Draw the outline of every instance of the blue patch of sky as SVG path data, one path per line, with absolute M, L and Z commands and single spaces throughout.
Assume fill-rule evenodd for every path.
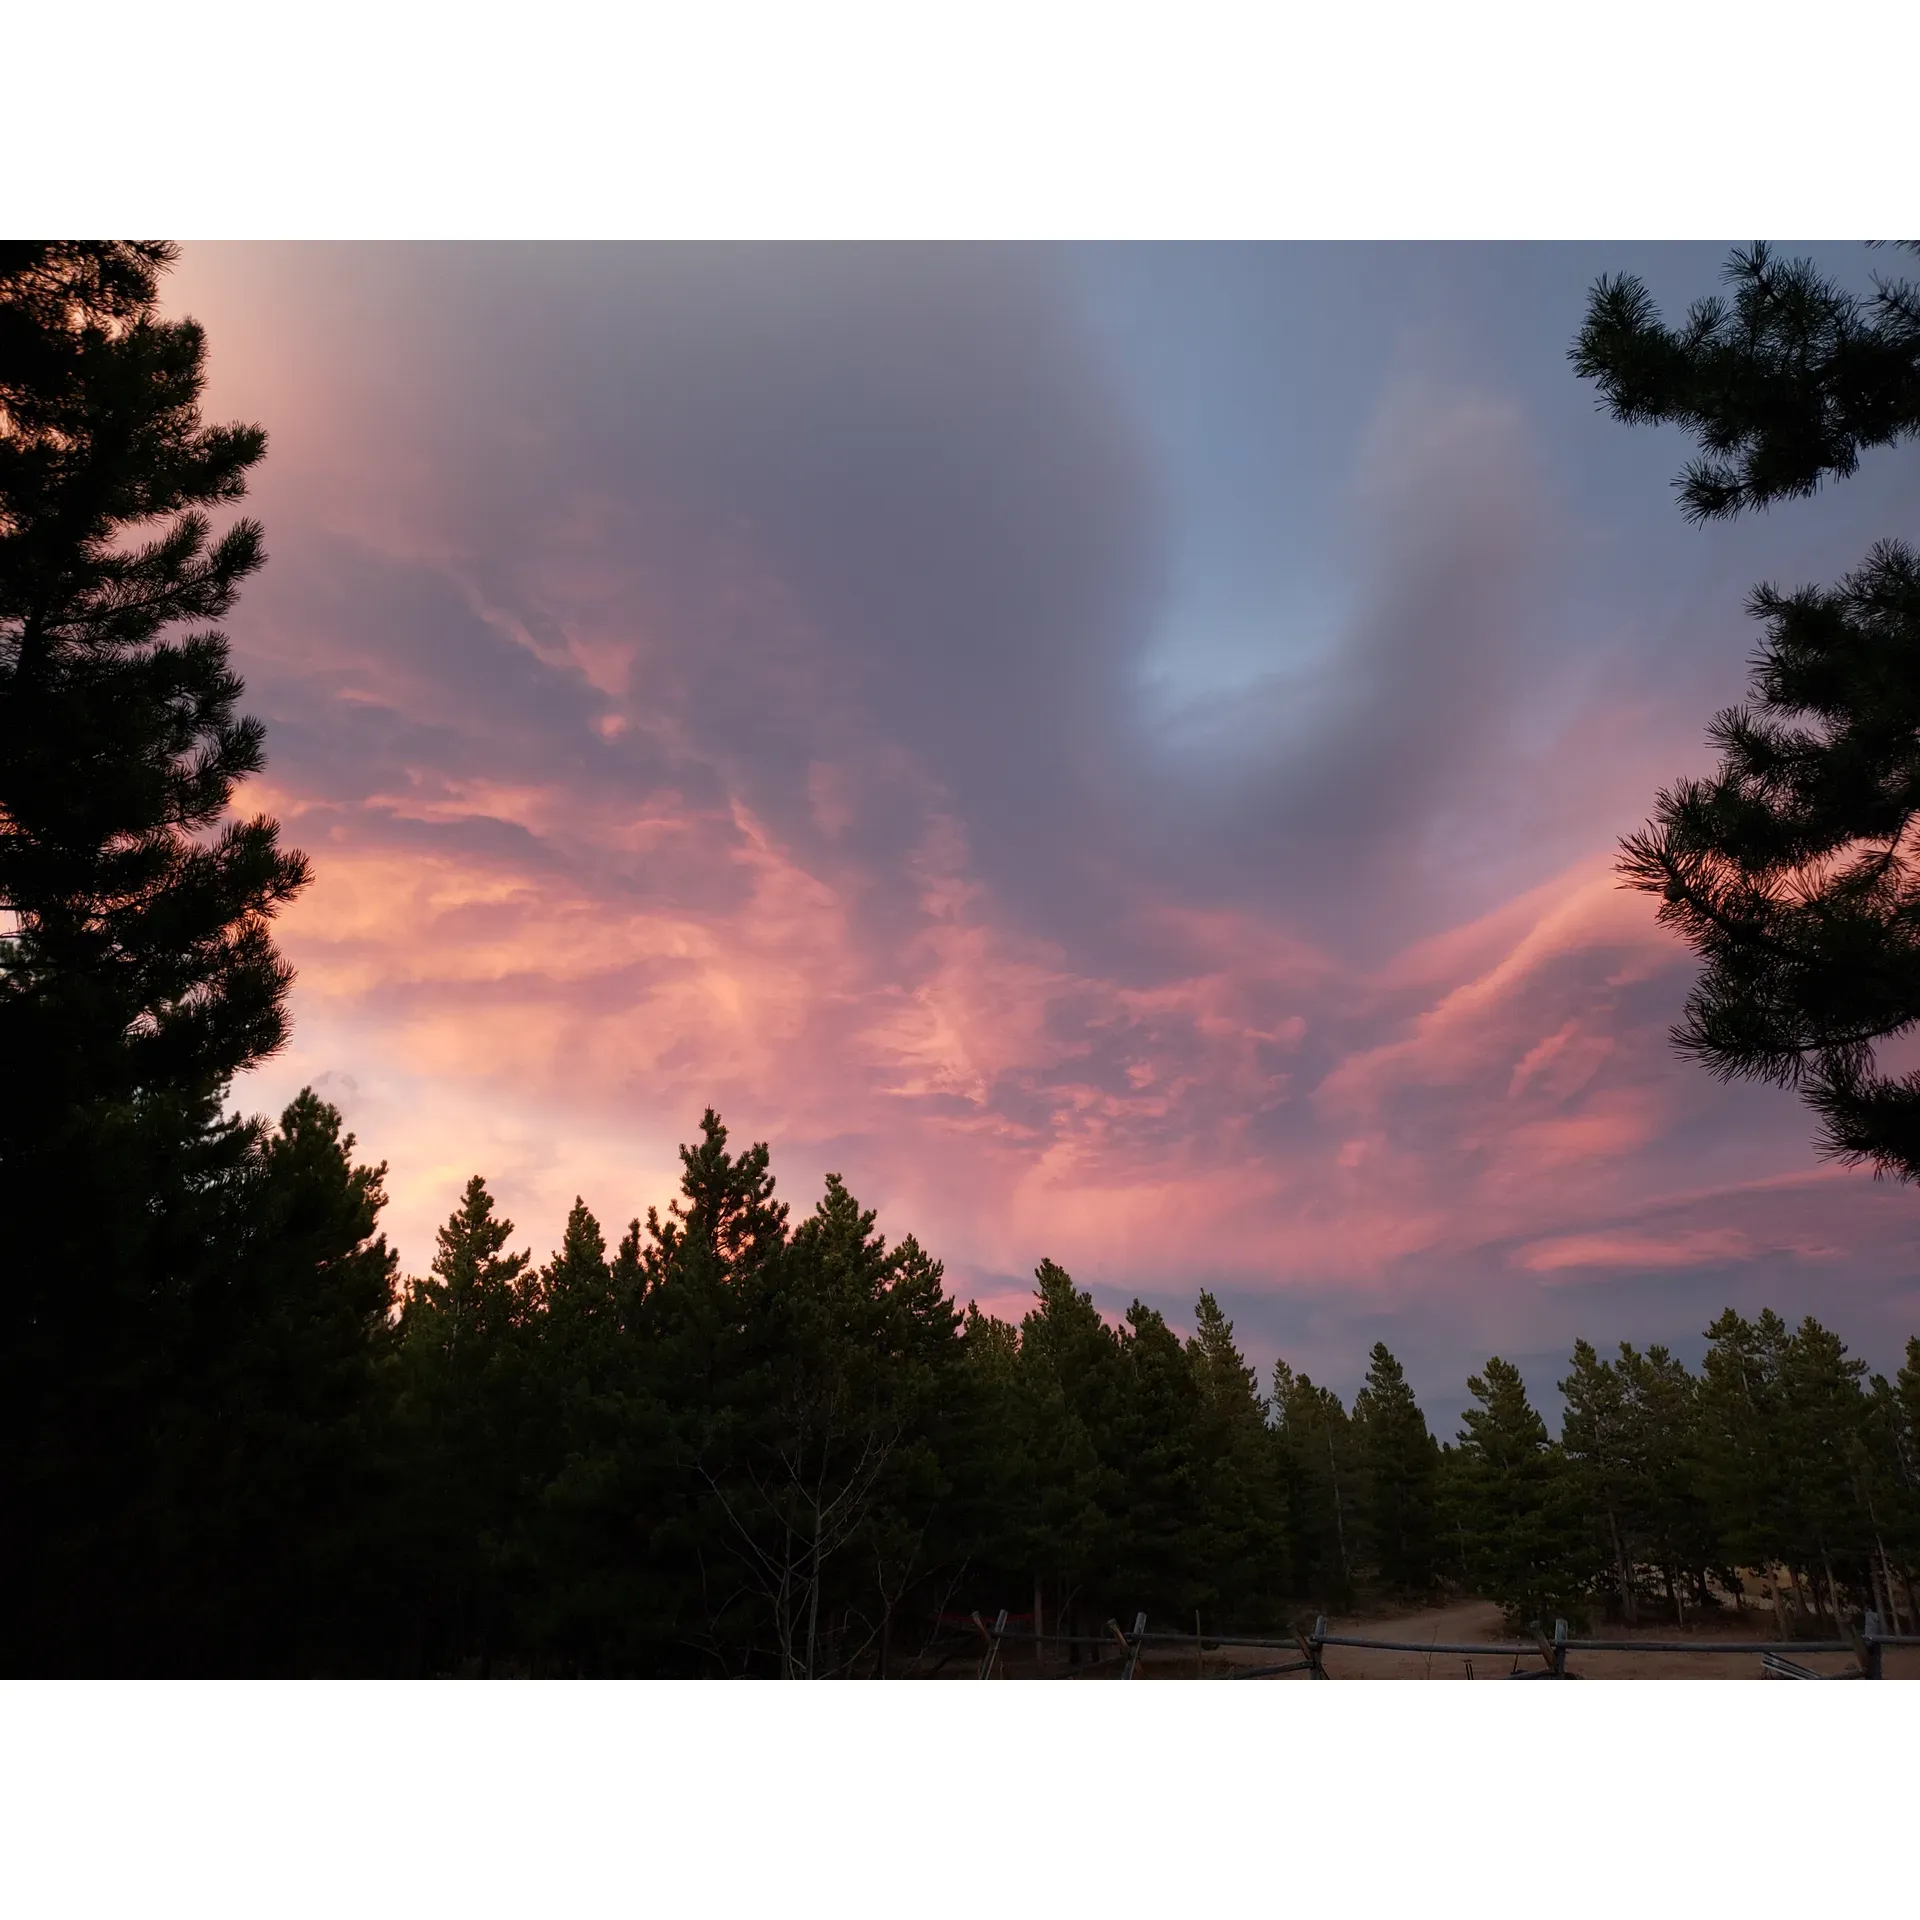
M 1367 244 L 1090 246 L 1072 250 L 1072 266 L 1095 337 L 1129 398 L 1159 466 L 1171 563 L 1159 632 L 1138 663 L 1137 689 L 1149 716 L 1169 724 L 1277 677 L 1309 683 L 1333 661 L 1360 591 L 1349 489 L 1362 440 L 1391 378 L 1408 373 L 1516 407 L 1537 449 L 1555 503 L 1578 534 L 1561 583 L 1570 645 L 1609 631 L 1626 647 L 1666 653 L 1663 621 L 1723 610 L 1718 625 L 1748 645 L 1734 610 L 1771 560 L 1832 570 L 1857 558 L 1850 547 L 1899 527 L 1867 525 L 1912 488 L 1889 476 L 1862 476 L 1813 503 L 1708 531 L 1687 526 L 1674 505 L 1670 484 L 1690 449 L 1676 429 L 1626 429 L 1597 413 L 1593 389 L 1575 377 L 1566 357 L 1593 281 L 1607 271 L 1639 273 L 1673 321 L 1695 297 L 1718 290 L 1729 244 Z M 1781 250 L 1809 254 L 1864 294 L 1875 271 L 1899 273 L 1904 257 L 1831 242 Z

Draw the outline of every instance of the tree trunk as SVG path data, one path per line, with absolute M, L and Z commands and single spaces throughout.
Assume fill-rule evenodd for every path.
M 1823 1544 L 1821 1551 L 1822 1564 L 1826 1579 L 1829 1598 L 1832 1608 L 1835 1631 L 1839 1632 L 1842 1621 L 1842 1609 L 1828 1551 Z
M 811 1560 L 804 1677 L 810 1680 L 815 1677 L 815 1663 L 818 1617 L 821 1582 L 820 1573 L 820 1518 L 816 1505 Z
M 1329 1420 L 1325 1428 L 1329 1458 L 1330 1476 L 1335 1506 L 1337 1537 L 1344 1588 L 1351 1589 L 1352 1582 L 1345 1540 L 1343 1511 L 1337 1466 L 1333 1447 L 1331 1425 Z
M 1608 1514 L 1609 1531 L 1611 1536 L 1623 1619 L 1630 1626 L 1636 1624 L 1636 1610 L 1632 1582 L 1615 1516 L 1610 1510 Z
M 1880 1552 L 1882 1580 L 1888 1602 L 1890 1621 L 1895 1632 L 1912 1632 L 1911 1625 L 1902 1623 L 1901 1603 L 1896 1593 L 1893 1569 L 1883 1540 L 1877 1540 Z
M 1797 1565 L 1789 1565 L 1789 1571 L 1791 1576 L 1796 1605 L 1796 1615 L 1802 1617 L 1809 1613 L 1813 1615 L 1816 1628 L 1821 1624 L 1821 1618 L 1816 1595 L 1810 1607 L 1808 1588 L 1803 1582 L 1801 1568 Z
M 1777 1578 L 1774 1572 L 1769 1572 L 1765 1577 L 1780 1639 L 1784 1642 L 1790 1638 L 1784 1607 Z
M 1037 1677 L 1044 1669 L 1043 1583 L 1041 1575 L 1037 1570 L 1033 1577 L 1033 1655 L 1034 1671 Z

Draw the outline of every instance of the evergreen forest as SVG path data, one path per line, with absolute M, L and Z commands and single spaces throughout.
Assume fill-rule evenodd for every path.
M 1392 1352 L 1375 1344 L 1351 1404 L 1282 1360 L 1262 1379 L 1215 1297 L 1200 1291 L 1186 1336 L 1137 1299 L 1118 1323 L 1047 1259 L 1018 1326 L 955 1303 L 936 1255 L 909 1235 L 892 1243 L 837 1176 L 803 1212 L 778 1197 L 769 1153 L 705 1114 L 667 1211 L 606 1225 L 576 1201 L 551 1257 L 537 1262 L 477 1175 L 441 1229 L 427 1274 L 405 1277 L 381 1232 L 384 1172 L 312 1091 L 270 1122 L 234 1110 L 235 1078 L 285 1045 L 291 977 L 271 930 L 310 874 L 268 817 L 231 818 L 235 790 L 266 761 L 219 625 L 265 556 L 260 526 L 236 515 L 265 435 L 201 419 L 206 339 L 159 307 L 163 243 L 0 245 L 0 1164 L 8 1253 L 0 1336 L 0 1523 L 13 1546 L 0 1596 L 0 1666 L 11 1675 L 902 1676 L 933 1671 L 1002 1607 L 1087 1635 L 1114 1618 L 1278 1634 L 1313 1614 L 1471 1594 L 1499 1602 L 1512 1622 L 1689 1619 L 1759 1604 L 1783 1633 L 1829 1634 L 1867 1612 L 1920 1632 L 1920 1337 L 1888 1380 L 1818 1321 L 1721 1314 L 1696 1372 L 1659 1345 L 1569 1355 L 1557 1438 L 1505 1359 L 1484 1362 L 1458 1433 L 1435 1436 Z M 1911 1102 L 1830 1026 L 1805 1039 L 1808 1092 L 1842 1149 L 1898 1167 Z M 1786 646 L 1887 649 L 1913 586 L 1891 549 L 1844 606 L 1765 604 Z M 1711 920 L 1714 901 L 1681 885 L 1712 796 L 1678 795 L 1665 840 L 1640 846 L 1640 878 Z M 1773 1044 L 1737 1027 L 1742 948 L 1722 943 L 1720 996 L 1695 1007 L 1698 1047 Z M 1885 872 L 1861 906 L 1876 1008 L 1898 999 Z M 1651 319 L 1616 287 L 1613 335 L 1587 342 L 1595 361 Z M 1877 676 L 1872 745 L 1911 729 Z M 1816 959 L 1831 974 L 1854 952 L 1828 925 Z

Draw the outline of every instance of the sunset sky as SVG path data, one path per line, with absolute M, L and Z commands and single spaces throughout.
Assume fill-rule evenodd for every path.
M 390 1170 L 389 1228 L 410 1271 L 476 1170 L 543 1258 L 578 1191 L 610 1232 L 669 1193 L 704 1106 L 771 1150 L 782 1194 L 805 1212 L 827 1171 L 944 1260 L 955 1292 L 1016 1316 L 1046 1255 L 1116 1311 L 1139 1293 L 1184 1328 L 1198 1287 L 1213 1287 L 1263 1370 L 1278 1351 L 1346 1394 L 1384 1337 L 1449 1436 L 1470 1368 L 1502 1351 L 1546 1397 L 1573 1337 L 1670 1341 L 1691 1362 L 1718 1307 L 1818 1312 L 1881 1368 L 1920 1324 L 1920 1195 L 1816 1163 L 1800 1105 L 1761 1086 L 1720 1087 L 1667 1047 L 1694 963 L 1612 875 L 1613 850 L 1671 778 L 1709 765 L 1703 729 L 1743 688 L 1752 584 L 1832 580 L 1881 536 L 1915 531 L 1920 463 L 1883 454 L 1821 498 L 1723 528 L 1689 528 L 1671 501 L 1683 440 L 1607 421 L 1564 357 L 1597 274 L 1637 270 L 1671 312 L 1715 286 L 1724 246 L 933 247 L 193 246 L 168 298 L 209 328 L 212 417 L 258 419 L 271 438 L 253 495 L 271 556 L 227 626 L 270 757 L 255 792 L 318 875 L 280 931 L 298 973 L 291 1049 L 237 1091 L 263 1111 L 312 1082 Z M 1864 289 L 1874 257 L 1831 245 L 1811 251 Z

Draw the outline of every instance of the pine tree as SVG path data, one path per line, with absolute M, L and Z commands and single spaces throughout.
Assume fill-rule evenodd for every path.
M 1861 1388 L 1866 1363 L 1850 1355 L 1841 1339 L 1809 1315 L 1786 1343 L 1780 1380 L 1784 1433 L 1784 1494 L 1798 1562 L 1816 1576 L 1816 1614 L 1823 1595 L 1836 1625 L 1849 1609 L 1841 1591 L 1866 1592 L 1873 1531 L 1866 1501 L 1867 1400 Z
M 514 1223 L 498 1216 L 482 1176 L 474 1175 L 438 1236 L 430 1275 L 408 1283 L 399 1329 L 403 1417 L 412 1448 L 413 1528 L 418 1558 L 415 1600 L 428 1663 L 444 1670 L 471 1663 L 485 1675 L 512 1638 L 513 1585 L 526 1557 L 526 1489 L 538 1475 L 538 1420 L 529 1417 L 529 1387 L 537 1385 L 525 1332 L 532 1315 L 528 1252 L 506 1253 Z
M 129 1099 L 150 1088 L 213 1090 L 284 1042 L 288 971 L 271 948 L 267 922 L 307 881 L 305 860 L 279 848 L 275 823 L 261 817 L 220 825 L 237 782 L 263 767 L 261 724 L 235 715 L 240 693 L 217 622 L 264 558 L 260 526 L 242 518 L 216 539 L 206 510 L 238 501 L 266 443 L 259 428 L 200 424 L 205 342 L 195 323 L 158 318 L 157 281 L 174 250 L 157 244 L 8 244 L 0 256 L 0 811 L 0 905 L 14 920 L 0 977 L 0 1049 L 34 1100 L 9 1102 L 4 1146 L 16 1154 L 70 1106 Z
M 919 1573 L 928 1532 L 947 1487 L 934 1448 L 939 1403 L 960 1357 L 959 1319 L 941 1285 L 941 1271 L 910 1237 L 892 1249 L 836 1174 L 819 1203 L 774 1258 L 741 1270 L 736 1328 L 721 1352 L 721 1417 L 703 1430 L 694 1465 L 713 1508 L 707 1535 L 739 1570 L 739 1592 L 762 1630 L 739 1638 L 740 1624 L 725 1605 L 709 1617 L 715 1652 L 749 1666 L 761 1649 L 785 1678 L 844 1673 L 876 1655 L 900 1598 Z
M 1030 1559 L 1036 1576 L 1050 1577 L 1057 1619 L 1067 1631 L 1096 1631 L 1110 1608 L 1128 1604 L 1113 1584 L 1122 1531 L 1119 1516 L 1125 1480 L 1118 1461 L 1120 1409 L 1124 1390 L 1120 1343 L 1087 1292 L 1077 1289 L 1069 1273 L 1048 1258 L 1035 1269 L 1035 1305 L 1023 1318 L 1019 1332 L 1018 1373 L 1022 1448 L 1035 1473 Z
M 1594 1348 L 1584 1339 L 1576 1341 L 1572 1372 L 1559 1385 L 1567 1406 L 1562 1428 L 1562 1444 L 1580 1487 L 1582 1503 L 1597 1534 L 1597 1543 L 1612 1568 L 1618 1606 L 1629 1623 L 1637 1618 L 1634 1573 L 1640 1542 L 1636 1525 L 1644 1502 L 1644 1468 L 1629 1411 L 1627 1384 L 1611 1363 L 1600 1361 Z
M 1278 1359 L 1273 1377 L 1274 1444 L 1279 1457 L 1288 1535 L 1288 1556 L 1295 1592 L 1330 1609 L 1352 1606 L 1359 1574 L 1368 1557 L 1352 1424 L 1338 1396 Z
M 1834 590 L 1757 588 L 1748 607 L 1767 633 L 1753 665 L 1748 706 L 1722 711 L 1708 733 L 1722 760 L 1711 780 L 1683 780 L 1660 794 L 1654 822 L 1624 843 L 1621 871 L 1628 884 L 1660 899 L 1659 919 L 1685 937 L 1705 964 L 1673 1041 L 1722 1079 L 1749 1077 L 1798 1090 L 1819 1119 L 1823 1154 L 1920 1179 L 1920 1076 L 1880 1073 L 1875 1050 L 1920 1023 L 1920 875 L 1910 829 L 1920 798 L 1920 555 L 1885 540 Z M 1780 263 L 1758 246 L 1732 258 L 1733 302 L 1701 301 L 1678 331 L 1662 326 L 1644 285 L 1628 277 L 1598 282 L 1572 359 L 1618 420 L 1676 422 L 1693 432 L 1706 450 L 1678 482 L 1688 516 L 1711 520 L 1815 492 L 1826 477 L 1851 474 L 1861 452 L 1920 432 L 1920 289 L 1881 280 L 1863 304 L 1803 261 Z
M 1773 1585 L 1776 1609 L 1785 1601 L 1772 1570 L 1782 1566 L 1790 1572 L 1795 1611 L 1805 1605 L 1804 1564 L 1787 1485 L 1788 1425 L 1784 1400 L 1784 1378 L 1790 1330 L 1769 1308 L 1751 1323 L 1729 1308 L 1706 1329 L 1709 1345 L 1700 1379 L 1701 1482 L 1727 1553 L 1735 1564 L 1765 1574 Z
M 1691 1576 L 1697 1597 L 1706 1604 L 1706 1572 L 1716 1569 L 1729 1586 L 1737 1585 L 1703 1491 L 1699 1384 L 1664 1346 L 1653 1345 L 1643 1354 L 1623 1341 L 1616 1367 L 1624 1388 L 1632 1463 L 1630 1524 L 1632 1535 L 1663 1575 L 1669 1608 L 1684 1619 L 1684 1581 Z
M 1904 1362 L 1892 1384 L 1877 1375 L 1872 1383 L 1872 1500 L 1888 1615 L 1897 1618 L 1904 1613 L 1904 1631 L 1920 1633 L 1920 1597 L 1916 1597 L 1916 1572 L 1920 1570 L 1920 1337 L 1908 1340 Z
M 164 1544 L 149 1564 L 142 1608 L 172 1614 L 163 1623 L 172 1658 L 156 1647 L 153 1660 L 175 1670 L 251 1675 L 381 1671 L 392 1653 L 384 1628 L 393 1544 L 387 1533 L 394 1490 L 386 1374 L 392 1358 L 395 1256 L 378 1229 L 386 1167 L 354 1164 L 355 1141 L 335 1109 L 307 1089 L 286 1108 L 273 1132 L 262 1131 L 226 1245 L 227 1315 L 244 1330 L 239 1340 L 202 1342 L 205 1363 L 176 1378 L 178 1412 L 160 1427 L 182 1450 L 167 1450 L 162 1482 L 171 1496 L 154 1516 L 153 1534 Z
M 610 1320 L 615 1311 L 616 1292 L 613 1272 L 607 1259 L 605 1237 L 591 1211 L 577 1195 L 567 1220 L 560 1249 L 535 1277 L 533 1294 L 554 1332 L 564 1327 L 570 1334 L 593 1322 Z
M 651 1207 L 646 1220 L 646 1242 L 639 1250 L 643 1285 L 650 1293 L 672 1277 L 682 1289 L 740 1278 L 778 1256 L 786 1241 L 788 1207 L 775 1199 L 767 1145 L 758 1143 L 736 1157 L 727 1151 L 728 1132 L 713 1109 L 703 1114 L 701 1143 L 681 1148 L 682 1188 L 663 1221 Z
M 1516 1368 L 1495 1356 L 1467 1385 L 1477 1405 L 1466 1410 L 1457 1451 L 1466 1558 L 1475 1586 L 1500 1604 L 1514 1624 L 1546 1623 L 1556 1617 L 1579 1619 L 1596 1558 L 1587 1542 L 1566 1457 L 1551 1440 Z
M 155 1629 L 138 1596 L 165 1461 L 214 1438 L 179 1382 L 230 1369 L 261 1333 L 233 1279 L 233 1249 L 254 1187 L 264 1129 L 222 1114 L 229 1080 L 283 1043 L 288 972 L 269 939 L 269 921 L 306 883 L 305 861 L 281 848 L 273 821 L 226 819 L 236 784 L 262 766 L 261 727 L 236 713 L 241 690 L 216 622 L 262 559 L 260 528 L 241 519 L 216 537 L 209 512 L 238 502 L 265 443 L 258 428 L 201 424 L 205 342 L 197 325 L 158 317 L 157 284 L 174 251 L 166 245 L 104 242 L 0 244 L 0 1048 L 10 1096 L 0 1104 L 0 1206 L 9 1252 L 0 1319 L 0 1528 L 30 1571 L 0 1596 L 0 1634 L 20 1665 L 78 1661 L 85 1672 L 145 1658 Z
M 1121 1389 L 1110 1462 L 1122 1485 L 1118 1549 L 1108 1570 L 1110 1603 L 1116 1612 L 1128 1607 L 1188 1622 L 1196 1609 L 1219 1599 L 1202 1513 L 1199 1438 L 1199 1394 L 1189 1356 L 1161 1314 L 1137 1299 L 1129 1307 L 1120 1344 Z
M 514 1231 L 513 1223 L 494 1214 L 495 1201 L 478 1173 L 468 1181 L 457 1209 L 436 1233 L 436 1253 L 427 1279 L 411 1283 L 402 1323 L 412 1342 L 435 1348 L 456 1361 L 471 1349 L 483 1354 L 527 1313 L 530 1293 L 521 1283 L 531 1263 L 531 1253 L 506 1254 L 504 1250 Z
M 1397 1358 L 1378 1341 L 1371 1350 L 1366 1381 L 1355 1400 L 1353 1415 L 1365 1527 L 1381 1582 L 1394 1591 L 1425 1595 L 1438 1583 L 1442 1566 L 1438 1496 L 1439 1450 Z
M 1289 1586 L 1283 1482 L 1270 1428 L 1271 1409 L 1259 1390 L 1258 1376 L 1235 1345 L 1233 1327 L 1210 1292 L 1201 1291 L 1195 1307 L 1195 1332 L 1186 1347 L 1198 1396 L 1199 1520 L 1195 1555 L 1216 1593 L 1223 1624 L 1275 1624 L 1279 1605 Z
M 954 1482 L 952 1550 L 965 1575 L 966 1598 L 997 1605 L 1009 1594 L 1033 1591 L 1044 1630 L 1060 1632 L 1055 1610 L 1065 1601 L 1060 1569 L 1084 1564 L 1086 1538 L 1099 1519 L 1082 1491 L 1098 1469 L 1087 1434 L 1069 1415 L 1057 1382 L 1022 1360 L 1020 1328 L 968 1304 L 962 1331 L 963 1362 L 956 1409 L 942 1458 Z
M 630 1221 L 610 1264 L 608 1278 L 615 1311 L 622 1328 L 631 1328 L 635 1323 L 645 1294 L 647 1277 L 642 1255 L 643 1229 L 641 1221 L 637 1218 Z

